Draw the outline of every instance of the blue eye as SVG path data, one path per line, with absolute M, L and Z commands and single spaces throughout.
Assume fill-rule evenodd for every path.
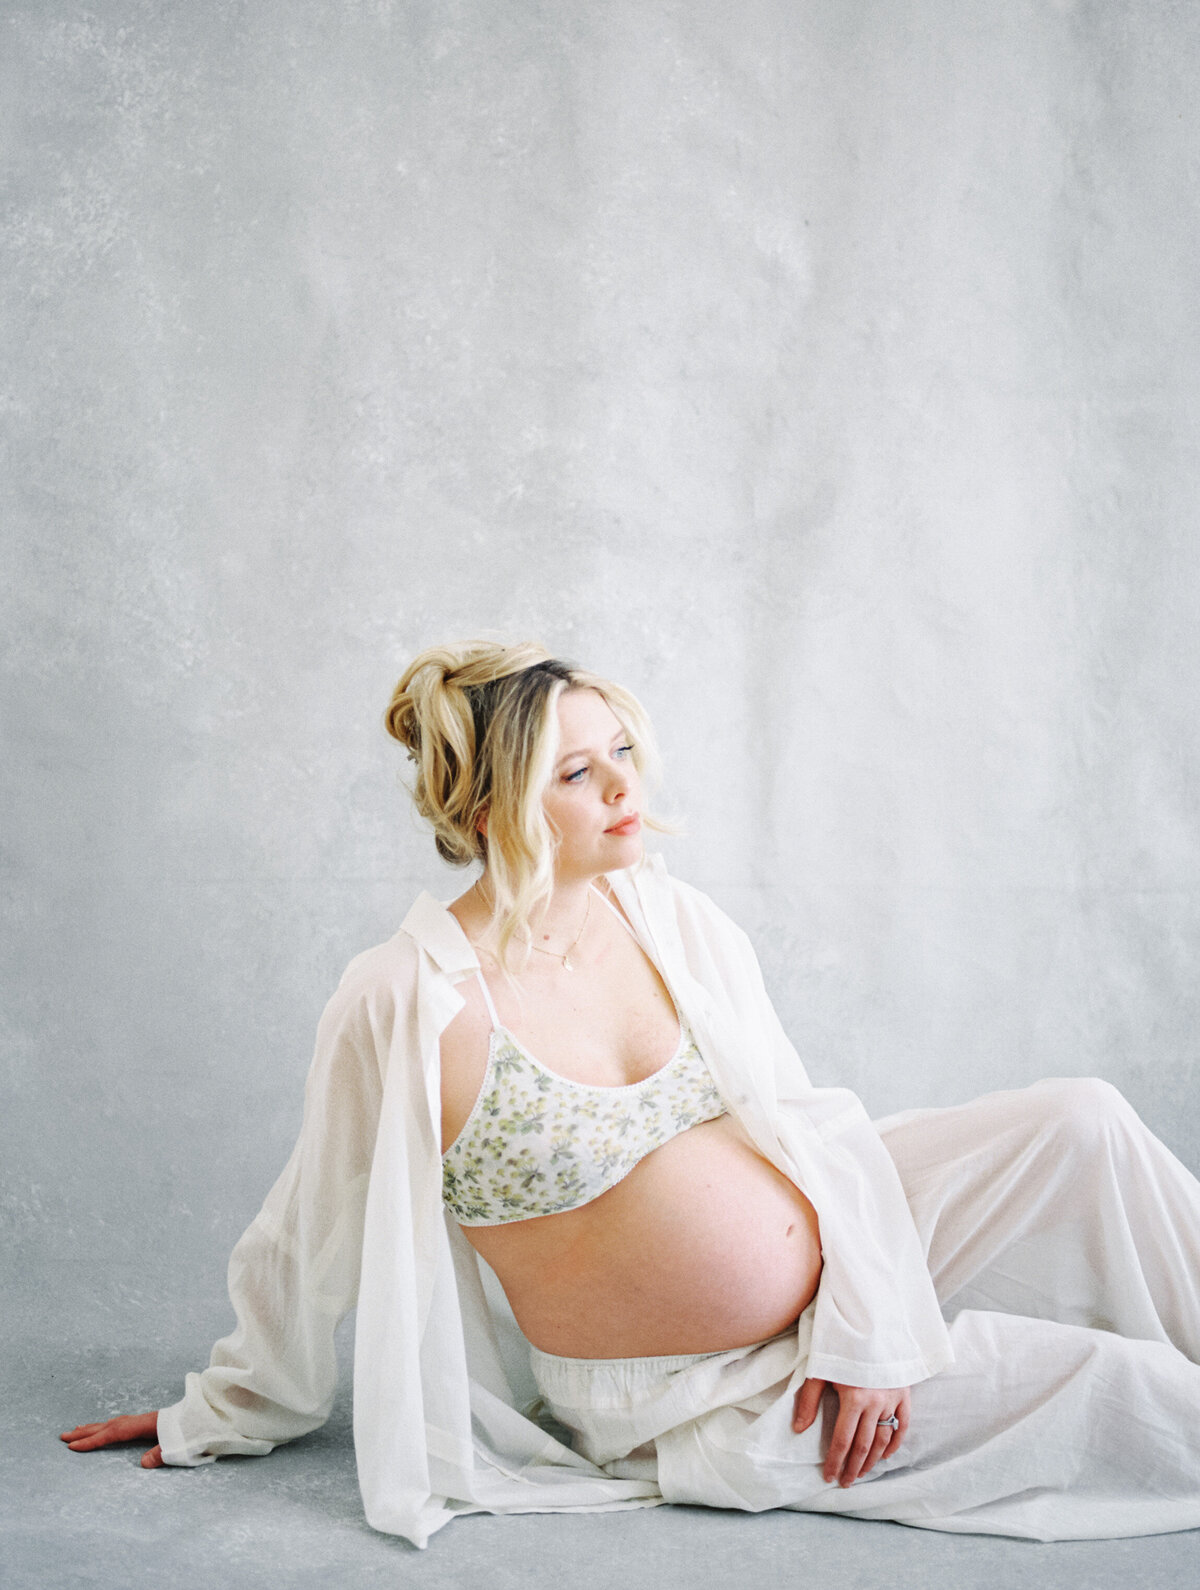
M 586 765 L 568 774 L 562 776 L 562 783 L 576 785 L 580 784 L 589 771 L 590 766 Z M 614 759 L 623 759 L 631 755 L 634 749 L 633 744 L 625 743 L 614 747 L 611 754 Z

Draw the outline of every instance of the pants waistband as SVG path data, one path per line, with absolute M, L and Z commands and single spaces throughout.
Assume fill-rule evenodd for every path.
M 717 1350 L 703 1353 L 603 1358 L 579 1358 L 548 1353 L 530 1344 L 531 1360 L 535 1366 L 560 1366 L 582 1371 L 612 1369 L 635 1371 L 641 1369 L 663 1373 L 668 1373 L 706 1359 L 721 1356 L 726 1350 Z M 734 1349 L 734 1351 L 745 1351 L 750 1349 Z
M 531 1348 L 531 1369 L 540 1394 L 561 1418 L 565 1409 L 645 1407 L 665 1397 L 673 1399 L 686 1394 L 684 1388 L 719 1380 L 736 1365 L 757 1362 L 783 1365 L 784 1359 L 794 1359 L 797 1352 L 797 1331 L 795 1326 L 764 1341 L 730 1349 L 702 1353 L 598 1359 L 567 1358 Z M 788 1371 L 778 1366 L 770 1372 L 775 1377 Z

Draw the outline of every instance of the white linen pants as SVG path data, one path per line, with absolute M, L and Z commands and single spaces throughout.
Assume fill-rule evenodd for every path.
M 877 1124 L 901 1177 L 943 1307 L 951 1320 L 955 1365 L 913 1387 L 911 1429 L 901 1450 L 847 1489 L 825 1483 L 820 1469 L 836 1412 L 836 1395 L 828 1392 L 821 1417 L 803 1436 L 791 1431 L 793 1396 L 804 1379 L 811 1307 L 793 1330 L 764 1343 L 723 1353 L 597 1361 L 560 1358 L 533 1350 L 533 1368 L 543 1399 L 582 1453 L 619 1476 L 655 1479 L 666 1501 L 751 1510 L 790 1508 L 896 1521 L 934 1529 L 1052 1539 L 1115 1537 L 1200 1528 L 1200 1183 L 1151 1135 L 1115 1088 L 1096 1080 L 1061 1080 L 991 1095 L 957 1108 L 908 1112 Z

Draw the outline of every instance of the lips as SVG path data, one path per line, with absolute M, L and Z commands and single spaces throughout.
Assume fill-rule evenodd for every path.
M 607 829 L 605 833 L 621 836 L 627 836 L 638 833 L 642 824 L 639 813 L 633 813 L 627 818 Z

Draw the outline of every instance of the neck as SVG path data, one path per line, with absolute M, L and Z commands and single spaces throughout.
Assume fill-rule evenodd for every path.
M 592 879 L 557 881 L 553 893 L 542 912 L 529 924 L 534 943 L 557 947 L 569 943 L 578 934 L 589 907 L 588 894 L 592 884 Z
M 604 878 L 602 873 L 598 879 L 584 878 L 556 879 L 554 889 L 542 910 L 529 922 L 532 942 L 545 947 L 564 948 L 578 935 L 589 907 L 588 893 L 593 884 Z M 490 913 L 495 898 L 486 871 L 475 886 L 481 902 Z

